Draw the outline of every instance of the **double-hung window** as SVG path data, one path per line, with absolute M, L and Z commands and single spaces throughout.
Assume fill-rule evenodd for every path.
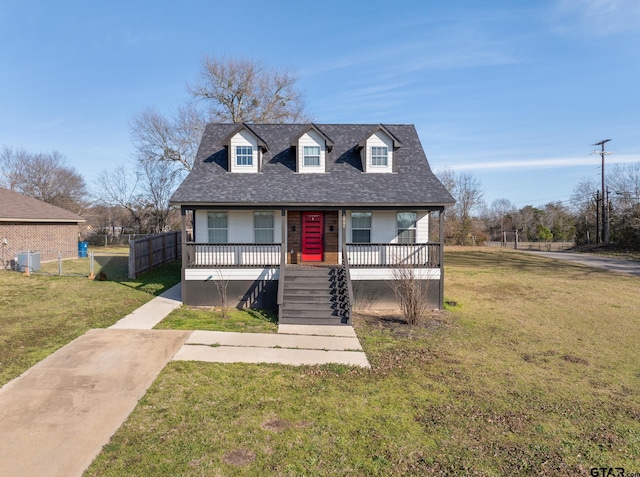
M 417 212 L 397 212 L 397 243 L 416 243 L 416 234 Z
M 303 166 L 320 166 L 320 146 L 303 146 Z
M 253 166 L 253 150 L 252 146 L 236 146 L 236 166 Z
M 352 243 L 371 243 L 371 212 L 351 212 L 351 223 Z
M 270 211 L 256 211 L 254 214 L 254 237 L 255 243 L 274 243 L 274 212 Z
M 371 146 L 371 162 L 372 166 L 387 167 L 388 163 L 388 148 L 385 146 Z
M 208 212 L 208 235 L 209 243 L 228 243 L 228 217 L 227 212 Z

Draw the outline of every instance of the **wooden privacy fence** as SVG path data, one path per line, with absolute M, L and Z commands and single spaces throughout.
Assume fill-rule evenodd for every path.
M 153 268 L 177 259 L 181 257 L 181 231 L 143 237 L 129 242 L 129 278 L 134 278 L 138 275 Z

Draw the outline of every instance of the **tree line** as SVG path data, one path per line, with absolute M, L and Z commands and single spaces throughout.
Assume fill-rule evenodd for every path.
M 519 208 L 506 198 L 496 199 L 487 206 L 480 181 L 468 172 L 455 172 L 449 169 L 440 170 L 437 175 L 456 200 L 456 204 L 445 212 L 445 243 L 460 245 L 480 245 L 488 241 L 514 241 L 516 232 L 520 241 L 546 242 L 575 242 L 577 246 L 603 243 L 602 232 L 601 201 L 605 200 L 610 230 L 610 243 L 624 248 L 640 250 L 640 163 L 615 164 L 606 177 L 608 192 L 604 200 L 595 179 L 585 178 L 576 185 L 569 200 L 552 202 L 538 207 L 529 205 Z

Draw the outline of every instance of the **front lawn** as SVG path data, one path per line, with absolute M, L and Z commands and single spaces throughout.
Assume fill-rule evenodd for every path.
M 226 316 L 223 317 L 220 308 L 190 308 L 184 306 L 173 311 L 154 328 L 157 329 L 198 330 L 235 332 L 272 333 L 277 332 L 277 315 L 270 311 L 250 308 L 240 309 L 232 308 L 226 311 Z
M 640 332 L 640 279 L 504 250 L 460 249 L 446 251 L 446 299 L 458 304 L 415 328 L 385 318 L 359 317 L 355 328 L 373 367 L 370 371 L 339 366 L 292 367 L 276 365 L 224 364 L 173 362 L 166 367 L 139 405 L 85 474 L 90 476 L 151 475 L 467 475 L 490 476 L 515 475 L 588 475 L 591 467 L 622 467 L 628 472 L 640 472 L 640 359 L 636 342 Z
M 0 385 L 4 384 L 58 349 L 92 328 L 106 328 L 178 282 L 180 278 L 180 261 L 175 261 L 141 276 L 134 280 L 128 279 L 126 271 L 127 256 L 98 256 L 95 272 L 106 271 L 107 281 L 90 280 L 83 275 L 85 268 L 88 272 L 87 259 L 67 260 L 63 266 L 68 270 L 77 272 L 76 276 L 56 276 L 57 263 L 43 264 L 43 271 L 28 277 L 18 272 L 0 271 Z

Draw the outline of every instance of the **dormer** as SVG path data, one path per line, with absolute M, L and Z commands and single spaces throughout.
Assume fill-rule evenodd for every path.
M 322 173 L 326 172 L 326 154 L 331 151 L 334 142 L 329 138 L 314 124 L 310 124 L 304 128 L 301 132 L 290 144 L 296 150 L 296 171 L 299 173 Z
M 228 172 L 237 173 L 256 173 L 260 172 L 260 166 L 262 158 L 262 154 L 268 150 L 267 144 L 246 124 L 243 123 L 236 128 L 227 138 L 222 145 L 227 146 L 228 168 Z
M 386 128 L 380 124 L 373 129 L 358 145 L 361 150 L 361 157 L 364 173 L 393 173 L 393 160 L 394 152 L 403 144 Z

